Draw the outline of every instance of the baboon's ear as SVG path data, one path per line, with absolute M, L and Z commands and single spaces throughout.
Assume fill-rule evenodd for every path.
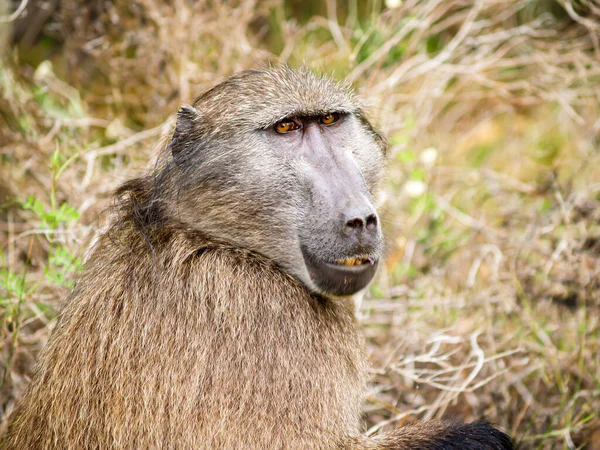
M 200 119 L 200 114 L 198 110 L 189 105 L 184 105 L 179 110 L 177 114 L 177 121 L 170 146 L 173 156 L 175 157 L 183 150 L 194 140 L 195 130 L 198 127 Z

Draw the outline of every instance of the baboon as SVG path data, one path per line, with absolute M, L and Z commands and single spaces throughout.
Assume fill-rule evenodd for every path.
M 382 231 L 373 200 L 384 164 L 385 142 L 368 122 L 357 98 L 344 86 L 304 69 L 282 67 L 242 72 L 226 80 L 179 110 L 173 135 L 153 171 L 126 183 L 118 190 L 114 218 L 107 232 L 98 240 L 42 354 L 29 389 L 11 417 L 2 449 L 180 449 L 299 449 L 364 450 L 513 449 L 511 439 L 485 422 L 463 423 L 428 422 L 406 426 L 370 439 L 360 434 L 361 399 L 366 382 L 367 357 L 351 299 L 365 289 L 373 277 L 382 254 Z

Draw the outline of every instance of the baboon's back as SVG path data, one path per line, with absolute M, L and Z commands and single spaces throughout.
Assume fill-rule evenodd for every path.
M 358 431 L 360 396 L 364 380 L 364 356 L 353 313 L 348 306 L 311 295 L 295 280 L 259 256 L 201 241 L 175 230 L 151 251 L 146 242 L 133 230 L 124 234 L 121 228 L 108 233 L 97 246 L 60 319 L 41 358 L 37 376 L 14 417 L 2 449 L 103 449 L 332 448 L 338 434 Z

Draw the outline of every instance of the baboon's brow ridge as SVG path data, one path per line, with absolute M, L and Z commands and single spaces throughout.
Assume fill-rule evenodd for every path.
M 204 118 L 213 122 L 213 129 L 219 129 L 221 124 L 234 122 L 248 125 L 253 128 L 265 128 L 285 118 L 300 116 L 316 116 L 334 112 L 348 114 L 359 114 L 362 110 L 359 100 L 346 85 L 304 70 L 295 71 L 285 67 L 272 69 L 245 71 L 225 81 L 198 97 L 194 105 L 208 116 Z M 258 109 L 257 104 L 261 105 Z

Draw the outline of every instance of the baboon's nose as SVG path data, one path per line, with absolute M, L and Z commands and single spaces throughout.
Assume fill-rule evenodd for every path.
M 378 220 L 376 215 L 370 211 L 360 214 L 355 213 L 353 214 L 347 214 L 345 220 L 344 232 L 348 236 L 360 237 L 374 234 L 377 232 Z

